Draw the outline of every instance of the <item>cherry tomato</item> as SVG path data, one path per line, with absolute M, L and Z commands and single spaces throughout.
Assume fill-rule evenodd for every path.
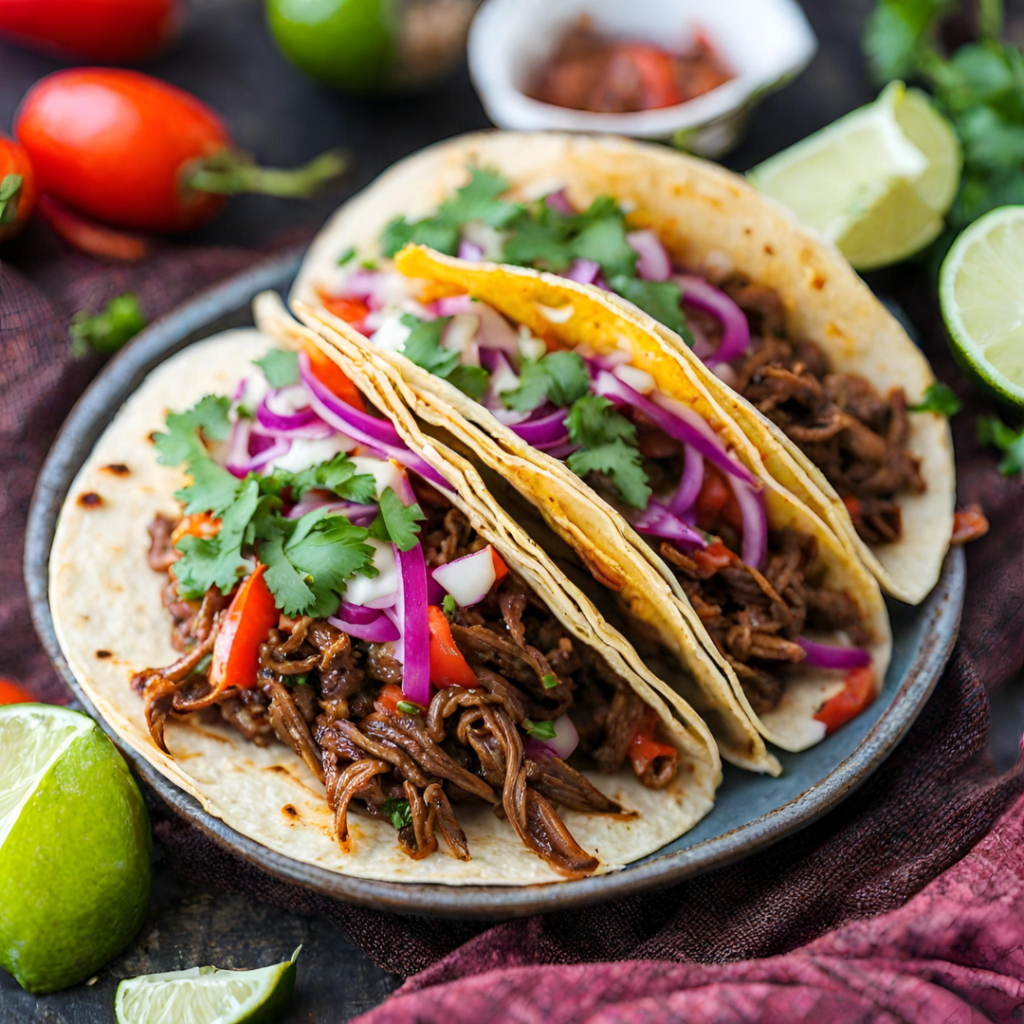
M 875 675 L 872 666 L 865 666 L 851 671 L 846 677 L 844 689 L 824 703 L 812 718 L 826 724 L 826 735 L 830 735 L 865 710 L 875 700 Z
M 337 152 L 325 153 L 304 167 L 289 171 L 263 170 L 237 149 L 221 118 L 189 93 L 138 72 L 103 68 L 77 68 L 58 72 L 39 81 L 26 95 L 15 117 L 16 134 L 35 167 L 38 188 L 72 209 L 105 224 L 141 231 L 180 231 L 195 228 L 209 221 L 222 207 L 226 195 L 241 192 L 260 192 L 282 196 L 306 196 L 344 168 L 344 158 Z
M 241 584 L 233 598 L 215 641 L 210 672 L 210 681 L 218 691 L 235 686 L 246 690 L 256 685 L 259 647 L 266 639 L 269 631 L 278 624 L 280 617 L 273 597 L 264 579 L 265 565 L 259 564 L 251 575 Z
M 0 242 L 12 237 L 19 233 L 31 215 L 37 200 L 36 180 L 33 168 L 25 149 L 13 140 L 0 135 Z
M 430 682 L 439 688 L 455 685 L 471 688 L 479 685 L 477 676 L 456 645 L 452 635 L 449 623 L 441 608 L 437 606 L 428 606 L 428 620 L 430 636 L 429 654 L 430 662 Z
M 639 777 L 643 776 L 653 761 L 659 758 L 669 758 L 674 762 L 678 755 L 674 747 L 657 739 L 658 718 L 655 711 L 648 709 L 634 731 L 629 744 L 628 752 L 635 774 Z
M 304 346 L 306 352 L 309 357 L 311 370 L 314 376 L 337 397 L 354 408 L 362 412 L 366 411 L 364 399 L 354 383 L 329 356 L 324 353 L 313 343 Z
M 0 677 L 0 705 L 14 704 L 19 703 L 32 703 L 35 699 L 27 691 L 11 680 Z
M 180 0 L 0 0 L 0 33 L 20 44 L 47 52 L 63 53 L 103 63 L 132 63 L 145 60 L 160 52 L 176 33 L 183 19 L 183 5 Z

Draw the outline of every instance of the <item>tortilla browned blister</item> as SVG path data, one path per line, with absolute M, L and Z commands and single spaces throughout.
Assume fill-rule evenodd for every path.
M 314 342 L 343 368 L 373 405 L 392 418 L 402 438 L 449 482 L 453 502 L 577 639 L 595 648 L 654 710 L 679 753 L 679 774 L 668 788 L 656 791 L 642 786 L 629 766 L 612 775 L 585 773 L 598 788 L 637 814 L 633 817 L 564 811 L 563 819 L 578 842 L 600 860 L 600 871 L 613 870 L 657 850 L 686 832 L 712 808 L 721 770 L 717 749 L 705 724 L 683 700 L 670 696 L 631 646 L 522 528 L 495 502 L 472 465 L 422 432 L 388 380 L 365 359 L 347 358 L 290 318 L 275 295 L 257 300 L 261 330 L 234 330 L 190 345 L 153 370 L 115 416 L 74 480 L 60 515 L 50 558 L 50 604 L 57 637 L 69 665 L 97 710 L 122 741 L 233 829 L 292 859 L 354 876 L 405 882 L 511 885 L 557 881 L 562 878 L 522 844 L 507 821 L 499 820 L 489 808 L 459 810 L 473 859 L 464 862 L 440 853 L 417 861 L 401 852 L 390 823 L 351 816 L 349 850 L 336 843 L 324 789 L 292 750 L 281 743 L 259 748 L 227 726 L 200 721 L 196 715 L 166 725 L 167 755 L 154 744 L 146 724 L 143 702 L 128 684 L 136 671 L 174 661 L 169 615 L 161 600 L 159 580 L 147 565 L 147 526 L 157 513 L 179 514 L 174 494 L 186 481 L 182 470 L 159 465 L 150 435 L 162 429 L 167 411 L 187 408 L 207 394 L 232 394 L 252 363 L 270 348 Z M 78 501 L 83 494 L 99 495 L 99 500 Z
M 526 443 L 482 405 L 398 353 L 383 350 L 331 314 L 296 301 L 297 313 L 352 358 L 366 358 L 392 379 L 410 408 L 423 420 L 450 431 L 474 457 L 503 479 L 537 507 L 554 531 L 575 549 L 597 579 L 618 593 L 626 615 L 650 628 L 687 669 L 685 695 L 711 724 L 725 759 L 742 764 L 749 751 L 735 748 L 737 712 L 766 739 L 787 750 L 799 751 L 818 743 L 826 734 L 826 725 L 814 717 L 824 703 L 845 686 L 840 672 L 806 667 L 785 675 L 781 702 L 769 712 L 756 714 L 735 672 L 715 646 L 674 575 L 658 553 L 631 528 L 624 518 L 560 461 Z M 773 532 L 788 529 L 817 540 L 816 572 L 824 589 L 845 593 L 855 601 L 867 632 L 876 693 L 881 689 L 891 654 L 891 633 L 884 601 L 875 579 L 838 541 L 815 514 L 766 473 L 759 451 L 734 424 L 686 361 L 660 338 L 650 319 L 616 303 L 599 290 L 555 276 L 521 268 L 463 261 L 412 245 L 397 256 L 396 269 L 414 278 L 456 287 L 497 310 L 511 320 L 570 349 L 583 346 L 598 354 L 628 351 L 630 364 L 652 375 L 660 393 L 692 409 L 717 433 L 762 484 L 768 523 Z M 703 658 L 691 646 L 696 635 Z M 710 658 L 715 672 L 705 672 Z M 842 635 L 824 639 L 842 642 Z
M 612 196 L 628 211 L 632 228 L 653 228 L 676 264 L 698 274 L 724 267 L 776 292 L 785 307 L 789 336 L 813 340 L 837 371 L 863 376 L 882 394 L 901 387 L 910 405 L 918 403 L 935 377 L 922 353 L 833 245 L 798 225 L 787 211 L 752 188 L 744 179 L 713 164 L 662 147 L 615 138 L 499 132 L 464 136 L 429 148 L 397 164 L 339 210 L 313 242 L 291 296 L 316 305 L 316 285 L 331 274 L 340 252 L 354 245 L 363 256 L 372 255 L 383 227 L 400 214 L 414 219 L 432 214 L 467 179 L 469 166 L 497 170 L 511 185 L 509 198 L 529 200 L 563 188 L 574 208 L 584 209 L 599 196 Z M 822 519 L 851 554 L 864 562 L 889 593 L 903 601 L 918 604 L 936 584 L 951 537 L 955 494 L 955 476 L 950 432 L 945 418 L 933 412 L 911 413 L 908 451 L 918 459 L 927 488 L 922 494 L 900 494 L 903 536 L 895 543 L 869 547 L 860 539 L 845 505 L 820 471 L 784 433 L 717 378 L 672 332 L 658 324 L 656 329 L 678 352 L 760 453 L 771 476 Z M 625 308 L 635 308 L 613 296 Z

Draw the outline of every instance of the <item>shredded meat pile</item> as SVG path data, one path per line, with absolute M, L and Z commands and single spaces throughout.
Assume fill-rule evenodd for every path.
M 858 375 L 833 372 L 822 350 L 810 340 L 787 340 L 782 302 L 774 291 L 733 277 L 721 285 L 747 315 L 754 341 L 751 353 L 733 366 L 737 373 L 736 389 L 775 423 L 806 453 L 844 500 L 861 538 L 874 546 L 898 540 L 903 533 L 898 495 L 922 493 L 926 486 L 920 472 L 920 460 L 906 449 L 909 427 L 905 393 L 897 387 L 883 398 L 868 381 Z
M 559 806 L 594 813 L 628 813 L 596 788 L 574 767 L 554 755 L 527 754 L 519 727 L 524 720 L 551 721 L 572 707 L 581 738 L 576 755 L 611 773 L 624 764 L 636 727 L 650 710 L 595 652 L 575 641 L 520 579 L 511 573 L 481 604 L 457 612 L 451 625 L 454 641 L 477 674 L 480 687 L 439 689 L 428 707 L 415 714 L 397 712 L 382 699 L 382 687 L 401 682 L 402 670 L 391 645 L 354 641 L 325 620 L 282 618 L 260 649 L 258 687 L 217 692 L 204 673 L 228 599 L 212 589 L 201 602 L 178 600 L 172 580 L 164 594 L 174 622 L 174 642 L 184 655 L 171 666 L 138 673 L 132 684 L 144 697 L 152 738 L 162 747 L 166 718 L 201 710 L 217 715 L 260 746 L 277 740 L 291 746 L 325 786 L 340 843 L 349 842 L 348 813 L 352 810 L 396 824 L 400 846 L 417 860 L 437 850 L 439 836 L 452 856 L 467 861 L 471 851 L 453 808 L 466 803 L 487 804 L 512 827 L 524 844 L 565 877 L 580 877 L 597 869 L 598 861 L 578 845 L 558 815 Z M 428 518 L 420 535 L 428 566 L 440 565 L 484 546 L 464 516 L 425 487 L 418 495 Z M 669 746 L 641 774 L 641 781 L 654 789 L 670 784 L 677 767 Z M 171 522 L 160 518 L 152 525 L 151 565 L 165 571 Z M 404 811 L 396 823 L 396 800 Z

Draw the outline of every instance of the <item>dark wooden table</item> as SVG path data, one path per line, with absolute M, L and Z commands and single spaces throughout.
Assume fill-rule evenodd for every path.
M 269 244 L 301 225 L 316 225 L 350 192 L 368 182 L 393 161 L 433 141 L 488 124 L 465 72 L 426 96 L 394 101 L 359 101 L 313 86 L 279 56 L 264 30 L 261 0 L 201 0 L 195 3 L 189 30 L 175 51 L 146 69 L 194 92 L 224 114 L 238 142 L 267 164 L 295 164 L 330 146 L 344 145 L 354 156 L 354 171 L 341 190 L 310 203 L 290 203 L 249 196 L 232 201 L 224 215 L 194 237 L 209 243 L 250 246 Z M 343 1021 L 380 1003 L 401 981 L 376 967 L 344 934 L 326 922 L 194 885 L 170 873 L 158 846 L 154 854 L 154 882 L 149 918 L 135 942 L 91 984 L 36 1000 L 22 991 L 10 977 L 0 971 L 0 1024 L 31 1021 L 82 1024 L 111 1021 L 114 989 L 121 978 L 208 963 L 231 968 L 256 967 L 284 959 L 302 942 L 298 985 L 285 1021 Z M 758 111 L 745 140 L 725 162 L 741 171 L 872 97 L 859 49 L 859 34 L 870 0 L 804 0 L 822 48 L 812 65 L 794 85 L 767 99 Z M 34 81 L 63 64 L 0 43 L 0 130 L 8 132 L 19 99 Z M 1002 765 L 1013 761 L 1024 715 L 1024 688 L 1016 686 L 997 697 L 993 753 Z

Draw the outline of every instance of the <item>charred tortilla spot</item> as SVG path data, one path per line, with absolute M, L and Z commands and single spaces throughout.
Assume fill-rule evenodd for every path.
M 155 443 L 156 438 L 160 431 L 152 431 L 147 435 L 147 439 L 148 439 L 150 443 Z
M 122 463 L 114 463 L 103 467 L 104 471 L 117 476 L 125 476 L 129 475 L 130 471 L 129 467 Z
M 769 244 L 765 244 L 763 247 L 763 252 L 768 256 L 774 255 L 774 248 Z
M 77 504 L 82 507 L 87 508 L 96 508 L 103 504 L 103 499 L 99 494 L 90 491 L 79 495 L 77 499 Z
M 104 649 L 100 649 L 95 652 L 95 656 L 99 659 L 108 659 L 112 657 L 112 652 L 108 650 Z
M 813 288 L 817 290 L 821 290 L 825 287 L 826 279 L 822 274 L 818 273 L 814 275 L 811 283 Z
M 295 818 L 299 816 L 299 812 L 297 810 L 292 804 L 287 804 L 282 808 L 282 812 L 288 816 Z

